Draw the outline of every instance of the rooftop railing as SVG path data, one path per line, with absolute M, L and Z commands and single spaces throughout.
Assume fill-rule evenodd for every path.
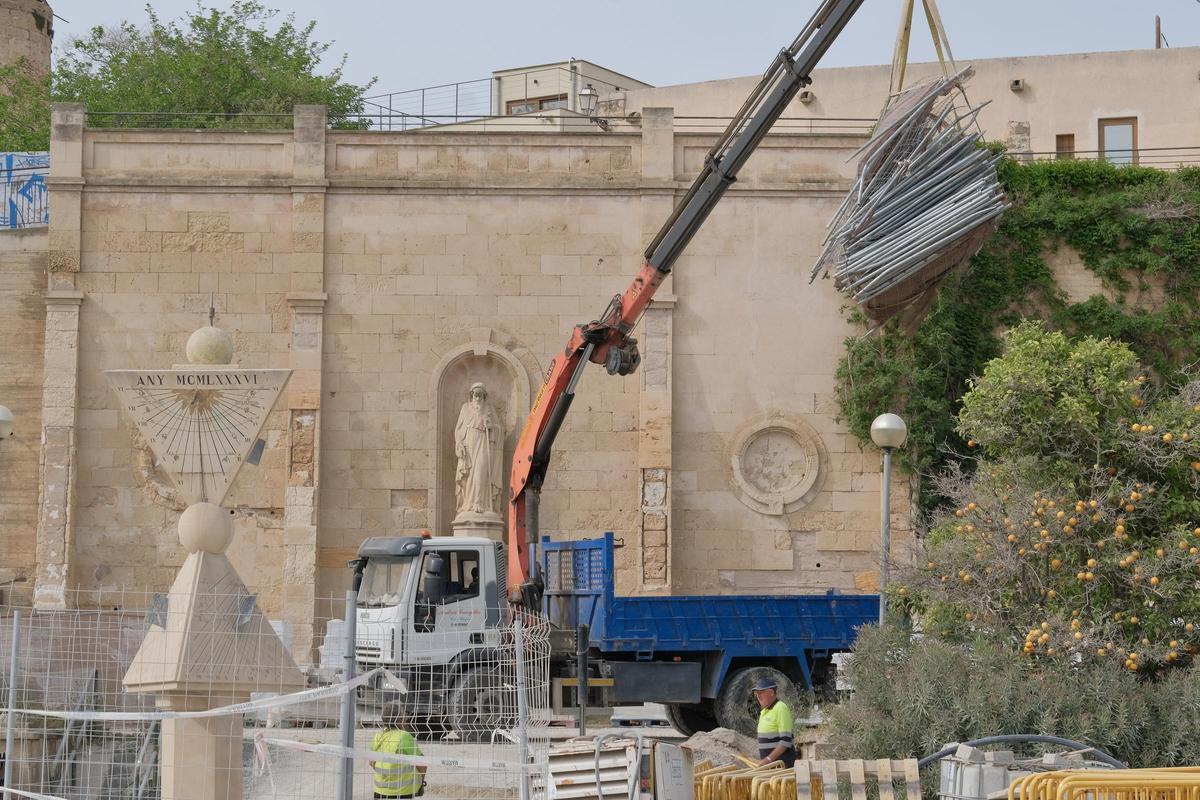
M 428 121 L 439 118 L 483 118 L 497 116 L 524 115 L 532 111 L 549 110 L 554 107 L 577 108 L 578 94 L 589 83 L 603 95 L 633 88 L 632 83 L 642 84 L 631 79 L 622 83 L 590 73 L 581 65 L 573 69 L 553 64 L 484 78 L 374 95 L 364 98 L 366 117 L 377 120 L 377 128 L 387 130 L 407 130 L 437 123 Z
M 1020 162 L 1063 160 L 1107 161 L 1117 166 L 1141 166 L 1167 170 L 1171 170 L 1200 165 L 1200 146 L 1186 146 L 1182 147 L 1164 147 L 1129 149 L 1053 151 L 1008 151 L 1007 156 Z

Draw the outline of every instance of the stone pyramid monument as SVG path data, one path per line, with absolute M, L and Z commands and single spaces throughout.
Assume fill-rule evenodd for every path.
M 291 370 L 243 370 L 232 364 L 233 346 L 228 335 L 212 325 L 212 309 L 208 326 L 195 331 L 187 345 L 188 364 L 168 370 L 115 370 L 107 373 L 115 391 L 159 461 L 190 505 L 181 513 L 178 536 L 188 555 L 167 595 L 158 597 L 148 613 L 149 630 L 122 682 L 128 691 L 155 694 L 158 707 L 178 711 L 206 710 L 248 700 L 252 692 L 287 692 L 302 688 L 305 679 L 225 554 L 234 534 L 231 512 L 219 506 L 254 444 Z M 163 720 L 160 764 L 162 800 L 241 800 L 242 715 L 184 717 Z

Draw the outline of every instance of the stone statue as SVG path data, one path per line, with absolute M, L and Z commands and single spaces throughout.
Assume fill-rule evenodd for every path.
M 470 387 L 468 399 L 461 408 L 454 434 L 455 452 L 457 458 L 456 479 L 456 510 L 459 518 L 469 515 L 499 516 L 503 482 L 502 459 L 504 433 L 497 415 L 487 400 L 487 390 L 483 383 L 476 382 Z

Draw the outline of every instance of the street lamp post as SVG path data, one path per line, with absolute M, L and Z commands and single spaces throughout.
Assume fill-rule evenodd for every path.
M 886 413 L 877 417 L 872 423 L 870 431 L 872 440 L 883 452 L 883 467 L 881 491 L 881 549 L 879 622 L 882 627 L 886 616 L 886 589 L 888 581 L 890 554 L 890 504 L 891 458 L 892 450 L 903 446 L 907 437 L 907 426 L 903 419 L 896 414 Z

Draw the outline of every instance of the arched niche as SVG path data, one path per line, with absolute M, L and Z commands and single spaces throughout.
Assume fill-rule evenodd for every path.
M 484 383 L 488 391 L 489 400 L 503 424 L 505 432 L 503 462 L 504 488 L 502 502 L 507 496 L 507 478 L 514 449 L 530 407 L 532 373 L 514 351 L 493 341 L 491 329 L 480 329 L 472 332 L 470 341 L 446 352 L 434 369 L 431 379 L 429 407 L 435 426 L 433 443 L 433 474 L 428 492 L 433 535 L 449 535 L 456 511 L 455 492 L 455 472 L 457 461 L 454 451 L 454 430 L 462 404 L 467 400 L 469 387 L 476 381 Z M 507 506 L 496 509 L 506 519 Z

